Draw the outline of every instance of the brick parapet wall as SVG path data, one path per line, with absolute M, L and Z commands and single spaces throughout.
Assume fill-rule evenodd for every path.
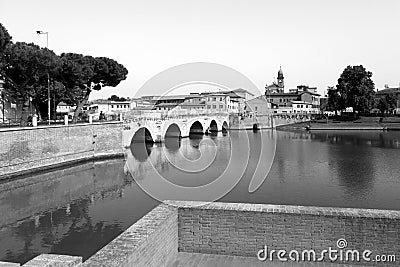
M 246 204 L 226 203 L 214 203 L 210 204 L 202 203 L 171 202 L 169 203 L 178 206 L 179 226 L 179 251 L 184 252 L 232 255 L 256 257 L 258 251 L 266 246 L 271 249 L 295 250 L 299 251 L 312 249 L 318 252 L 331 247 L 338 250 L 336 241 L 341 238 L 345 238 L 349 246 L 345 249 L 357 249 L 361 252 L 367 249 L 372 251 L 374 255 L 381 254 L 398 256 L 394 267 L 400 260 L 400 211 L 334 208 Z
M 178 252 L 245 256 L 255 258 L 258 251 L 266 247 L 276 250 L 283 249 L 287 251 L 296 250 L 300 252 L 304 250 L 313 250 L 318 253 L 329 248 L 337 249 L 337 240 L 343 238 L 347 240 L 348 245 L 345 249 L 363 251 L 367 249 L 372 251 L 374 255 L 380 254 L 397 256 L 395 263 L 358 262 L 360 264 L 374 266 L 398 266 L 400 254 L 400 211 L 394 211 L 363 209 L 335 208 L 276 205 L 229 203 L 217 202 L 213 203 L 184 201 L 167 201 L 158 206 L 87 260 L 82 266 L 104 267 L 153 266 L 172 266 L 176 258 Z M 79 258 L 75 258 L 76 262 L 80 265 Z
M 88 159 L 98 156 L 122 153 L 122 122 L 113 122 L 111 123 L 103 123 L 85 124 L 65 126 L 54 126 L 5 129 L 0 130 L 0 138 L 1 142 L 0 151 L 0 180 L 5 177 L 11 174 L 55 165 L 77 160 Z
M 163 204 L 155 208 L 141 219 L 104 247 L 94 255 L 84 262 L 83 266 L 99 267 L 100 266 L 108 267 L 149 266 L 167 266 L 168 262 L 175 259 L 178 251 L 178 213 L 177 208 Z

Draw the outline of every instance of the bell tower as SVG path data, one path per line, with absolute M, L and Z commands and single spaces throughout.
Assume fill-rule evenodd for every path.
M 284 89 L 284 78 L 283 73 L 281 68 L 280 66 L 280 70 L 278 72 L 277 80 L 277 84 L 279 88 Z

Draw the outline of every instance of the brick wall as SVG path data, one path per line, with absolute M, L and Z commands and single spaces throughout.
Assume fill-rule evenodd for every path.
M 178 251 L 178 214 L 176 208 L 163 204 L 161 204 L 154 209 L 112 241 L 85 262 L 83 266 L 97 267 L 101 266 L 108 267 L 149 266 L 167 266 L 171 261 L 175 259 Z
M 157 266 L 175 266 L 178 252 L 231 255 L 244 256 L 256 258 L 258 251 L 266 247 L 277 251 L 283 249 L 287 251 L 296 250 L 300 253 L 304 250 L 313 250 L 317 253 L 330 248 L 337 249 L 337 241 L 342 238 L 346 239 L 348 246 L 342 250 L 357 250 L 361 252 L 367 249 L 373 252 L 372 256 L 379 254 L 396 255 L 397 262 L 383 264 L 379 262 L 379 266 L 398 266 L 400 251 L 400 211 L 392 211 L 338 208 L 332 208 L 231 203 L 208 203 L 184 201 L 169 201 L 158 206 L 87 260 L 82 266 L 100 267 Z M 369 265 L 365 262 L 352 263 L 358 264 Z M 369 266 L 375 266 L 376 262 L 371 262 Z
M 118 153 L 122 152 L 122 123 L 118 122 L 104 123 L 88 124 L 65 126 L 58 126 L 36 127 L 12 129 L 4 129 L 0 130 L 0 180 L 10 174 L 37 168 L 41 168 L 70 161 L 90 158 L 99 155 Z
M 232 255 L 256 257 L 259 250 L 263 249 L 265 245 L 270 249 L 280 250 L 280 249 L 301 251 L 307 249 L 313 249 L 318 252 L 331 247 L 337 250 L 337 240 L 343 238 L 347 240 L 348 245 L 347 249 L 356 249 L 362 252 L 367 249 L 371 250 L 374 254 L 392 254 L 397 255 L 397 265 L 400 260 L 400 211 L 387 211 L 352 209 L 265 205 L 244 204 L 214 203 L 204 206 L 184 207 L 184 203 L 175 202 L 175 205 L 182 206 L 178 209 L 179 223 L 179 251 L 184 252 Z

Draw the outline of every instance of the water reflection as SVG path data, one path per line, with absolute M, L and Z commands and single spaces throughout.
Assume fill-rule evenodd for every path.
M 124 162 L 119 160 L 84 164 L 66 169 L 33 176 L 23 180 L 18 180 L 0 185 L 0 241 L 0 261 L 7 261 L 23 263 L 42 253 L 54 253 L 76 255 L 81 255 L 86 259 L 101 247 L 114 238 L 130 225 L 155 206 L 157 202 L 141 192 L 137 187 L 133 187 L 132 180 L 122 172 Z
M 346 131 L 313 131 L 311 135 L 312 139 L 319 140 L 333 144 L 343 144 L 359 146 L 365 146 L 374 147 L 385 148 L 400 149 L 400 136 L 398 132 L 380 132 L 382 131 L 374 132 Z
M 167 137 L 169 138 L 165 138 L 165 140 L 164 144 L 167 149 L 171 152 L 175 152 L 178 151 L 181 146 L 181 138 L 179 137 Z
M 131 146 L 130 147 L 130 151 L 135 159 L 141 162 L 145 162 L 147 160 L 151 153 L 151 148 L 153 147 L 153 143 L 145 142 L 132 142 Z

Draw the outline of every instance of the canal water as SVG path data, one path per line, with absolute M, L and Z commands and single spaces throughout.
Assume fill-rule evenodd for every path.
M 209 192 L 211 198 L 223 194 L 217 201 L 256 203 L 387 209 L 400 210 L 400 132 L 375 132 L 327 131 L 303 133 L 264 130 L 259 132 L 247 131 L 231 131 L 230 133 L 199 137 L 167 140 L 164 145 L 133 144 L 126 159 L 91 162 L 6 183 L 0 184 L 0 260 L 24 263 L 40 253 L 55 253 L 83 256 L 85 260 L 160 203 L 157 198 L 202 200 L 202 194 Z M 210 184 L 218 190 L 209 189 L 204 193 L 194 192 L 189 188 L 206 188 Z M 225 183 L 214 183 L 224 176 L 232 178 Z M 251 182 L 258 189 L 253 192 L 248 192 Z M 165 184 L 159 184 L 161 176 Z

